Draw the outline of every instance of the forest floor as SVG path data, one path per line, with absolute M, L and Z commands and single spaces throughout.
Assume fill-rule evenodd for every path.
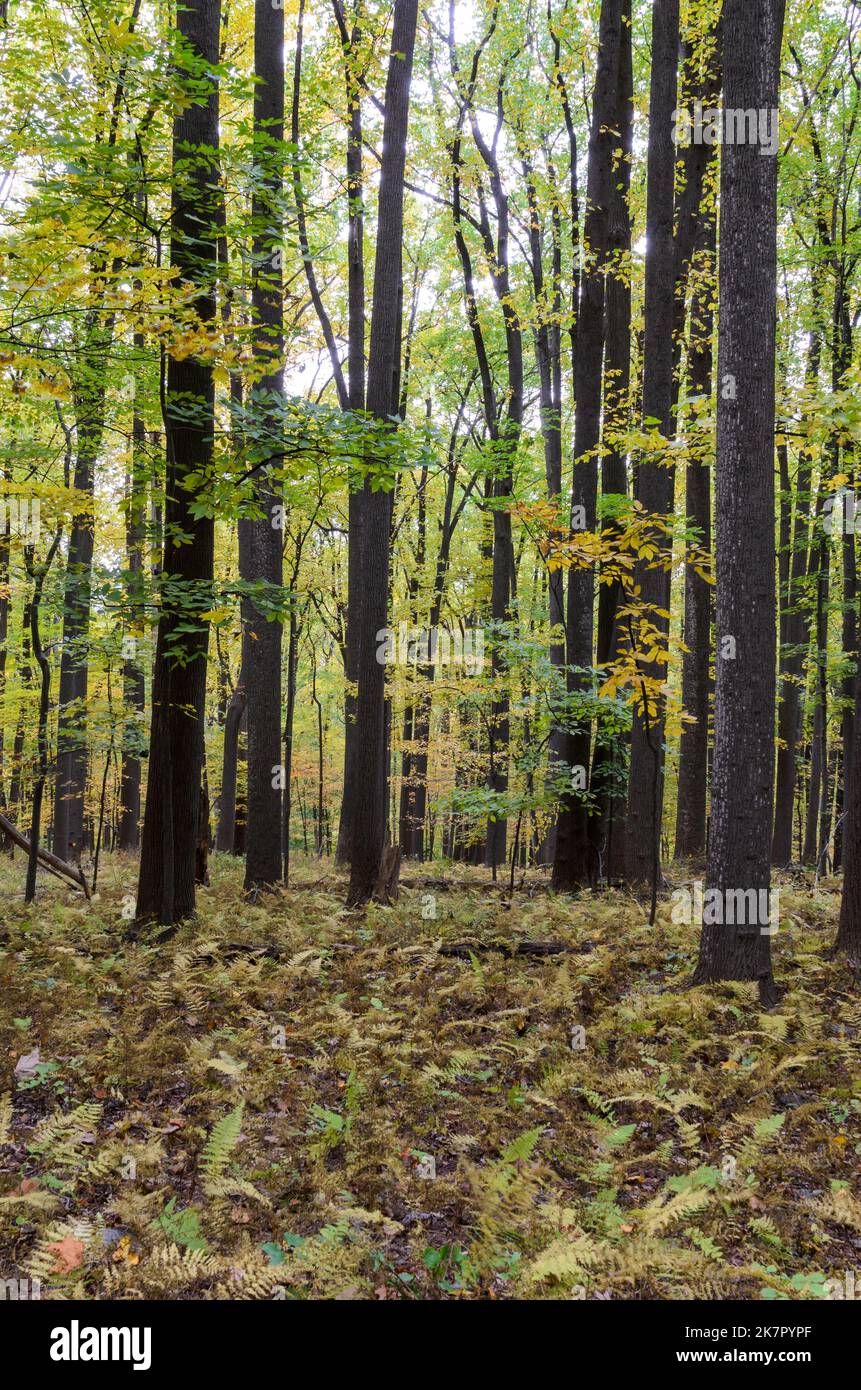
M 328 864 L 300 863 L 293 887 L 253 906 L 242 901 L 240 863 L 216 856 L 197 920 L 166 943 L 126 941 L 136 867 L 118 855 L 107 860 L 91 907 L 68 885 L 43 880 L 33 909 L 22 904 L 23 860 L 0 866 L 0 1276 L 41 1280 L 41 1297 L 138 1298 L 814 1298 L 828 1295 L 824 1281 L 861 1268 L 861 991 L 843 963 L 831 961 L 840 885 L 786 882 L 774 952 L 781 1002 L 763 1015 L 751 986 L 687 988 L 697 949 L 696 929 L 672 923 L 670 901 L 661 904 L 656 929 L 631 897 L 553 898 L 535 875 L 509 905 L 481 871 L 408 866 L 399 903 L 357 914 L 343 910 L 344 882 Z M 510 953 L 523 942 L 563 946 L 556 954 Z

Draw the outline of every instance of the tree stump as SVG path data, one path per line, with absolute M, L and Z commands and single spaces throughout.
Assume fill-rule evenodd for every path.
M 385 850 L 373 894 L 374 901 L 385 903 L 390 903 L 397 900 L 399 893 L 399 878 L 401 862 L 401 851 L 399 845 L 390 845 Z

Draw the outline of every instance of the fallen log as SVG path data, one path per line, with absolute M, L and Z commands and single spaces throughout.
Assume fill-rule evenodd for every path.
M 491 942 L 459 943 L 445 943 L 439 949 L 439 955 L 467 959 L 474 954 L 484 952 L 496 952 L 507 958 L 522 957 L 551 957 L 566 953 L 578 954 L 587 954 L 594 949 L 594 943 L 584 943 L 578 946 L 559 942 L 546 942 L 524 941 L 517 943 L 498 941 Z
M 71 865 L 40 846 L 37 850 L 38 862 L 56 877 L 69 879 L 82 889 L 89 902 L 91 898 L 90 890 L 82 869 L 78 866 Z M 4 814 L 0 813 L 0 829 L 12 842 L 29 855 L 31 848 L 30 842 Z

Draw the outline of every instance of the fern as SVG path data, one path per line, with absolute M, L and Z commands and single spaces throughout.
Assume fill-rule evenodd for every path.
M 200 1230 L 199 1217 L 198 1213 L 192 1209 L 176 1211 L 176 1198 L 172 1197 L 169 1201 L 155 1223 L 164 1233 L 170 1241 L 183 1246 L 192 1251 L 206 1251 L 207 1243 Z
M 723 1262 L 724 1258 L 723 1250 L 709 1236 L 693 1227 L 685 1229 L 685 1234 L 694 1246 L 710 1259 L 719 1262 Z
M 102 1111 L 100 1104 L 90 1102 L 81 1105 L 67 1113 L 59 1112 L 49 1116 L 39 1124 L 28 1147 L 29 1152 L 45 1158 L 51 1166 L 68 1169 L 82 1167 L 86 1161 L 85 1150 L 92 1131 L 97 1130 Z
M 524 1279 L 530 1285 L 552 1280 L 567 1283 L 581 1283 L 591 1268 L 602 1258 L 602 1245 L 594 1242 L 587 1236 L 581 1236 L 572 1242 L 560 1238 L 529 1264 L 524 1273 Z
M 502 1159 L 508 1163 L 515 1163 L 519 1161 L 525 1161 L 531 1157 L 543 1133 L 544 1128 L 540 1127 L 526 1132 L 518 1137 L 504 1148 L 502 1152 Z
M 224 1174 L 240 1135 L 244 1110 L 244 1100 L 235 1109 L 216 1123 L 205 1146 L 200 1159 L 200 1167 L 207 1181 L 221 1178 Z
M 268 1199 L 264 1196 L 249 1182 L 240 1178 L 214 1178 L 207 1181 L 204 1186 L 205 1193 L 211 1197 L 218 1197 L 245 1196 L 265 1205 L 271 1205 Z
M 692 1188 L 678 1193 L 667 1201 L 663 1201 L 666 1194 L 662 1193 L 638 1213 L 643 1232 L 649 1235 L 662 1235 L 683 1220 L 703 1210 L 711 1202 L 711 1194 L 706 1188 Z
M 749 1224 L 751 1230 L 767 1243 L 775 1248 L 779 1249 L 783 1247 L 783 1241 L 772 1219 L 768 1216 L 761 1216 L 751 1220 Z
M 0 1146 L 11 1142 L 12 1098 L 11 1093 L 7 1092 L 0 1096 Z

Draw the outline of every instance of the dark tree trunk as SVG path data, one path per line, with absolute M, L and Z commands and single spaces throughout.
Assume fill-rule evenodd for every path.
M 40 670 L 40 694 L 37 729 L 37 756 L 32 805 L 30 836 L 24 902 L 31 903 L 35 896 L 43 796 L 48 767 L 47 728 L 50 692 L 50 665 L 41 643 L 39 620 L 44 581 L 58 547 L 61 533 L 57 531 L 42 566 L 35 567 L 32 545 L 26 548 L 26 563 L 28 574 L 34 581 L 33 592 L 29 607 L 30 631 L 33 655 Z
M 835 874 L 842 866 L 844 822 L 848 779 L 853 757 L 855 721 L 855 710 L 852 698 L 857 677 L 858 649 L 858 581 L 854 534 L 849 533 L 842 538 L 843 585 L 843 621 L 842 640 L 844 659 L 853 666 L 844 678 L 842 693 L 844 704 L 841 723 L 841 774 L 837 795 L 834 864 Z
M 711 819 L 708 856 L 708 889 L 718 894 L 723 910 L 713 922 L 704 918 L 695 984 L 725 979 L 758 981 L 761 1002 L 768 1008 L 775 1002 L 769 925 L 747 912 L 744 925 L 729 924 L 728 893 L 769 893 L 774 754 L 776 624 L 774 467 L 777 160 L 753 144 L 732 144 L 722 151 L 721 199 L 716 511 L 717 607 L 717 671 Z M 725 7 L 725 102 L 728 109 L 772 110 L 777 106 L 784 0 L 727 0 Z
M 422 858 L 423 809 L 420 820 L 417 812 L 418 792 L 417 775 L 418 749 L 415 744 L 416 734 L 417 706 L 423 699 L 417 669 L 413 677 L 414 683 L 405 700 L 402 733 L 404 748 L 401 760 L 401 780 L 398 825 L 398 837 L 403 857 Z M 428 480 L 428 467 L 424 465 L 416 489 L 417 519 L 414 569 L 408 580 L 409 620 L 412 626 L 418 626 L 421 616 L 419 608 L 419 584 L 426 559 L 427 521 L 426 491 Z
M 238 752 L 240 730 L 247 705 L 243 674 L 241 669 L 236 686 L 229 702 L 225 719 L 221 787 L 218 801 L 219 813 L 215 847 L 216 851 L 224 853 L 233 853 L 236 815 Z
M 165 428 L 167 443 L 164 570 L 171 583 L 162 595 L 153 686 L 149 773 L 143 831 L 137 908 L 138 920 L 175 924 L 193 914 L 195 903 L 195 866 L 204 739 L 204 714 L 209 624 L 202 614 L 211 608 L 214 547 L 213 517 L 193 515 L 194 490 L 185 486 L 187 474 L 208 475 L 213 455 L 214 405 L 212 364 L 190 357 L 168 360 Z M 220 0 L 192 0 L 177 11 L 177 27 L 195 61 L 195 99 L 175 115 L 173 130 L 173 200 L 171 224 L 171 261 L 181 280 L 196 286 L 196 309 L 203 325 L 215 318 L 214 288 L 217 272 L 218 160 L 218 86 L 211 75 L 205 95 L 199 89 L 201 68 L 212 70 L 219 61 Z
M 575 387 L 576 412 L 572 496 L 572 523 L 583 520 L 585 531 L 595 530 L 597 513 L 597 452 L 600 438 L 601 398 L 604 339 L 604 295 L 613 169 L 618 92 L 623 0 L 602 0 L 596 80 L 593 97 L 587 180 L 587 209 L 584 232 L 591 258 L 582 278 L 578 315 Z M 562 797 L 558 818 L 552 884 L 558 890 L 569 891 L 592 882 L 595 876 L 594 852 L 590 843 L 588 806 L 581 792 L 571 792 Z M 572 568 L 568 574 L 566 641 L 569 693 L 588 692 L 592 685 L 594 577 L 591 571 Z M 564 762 L 571 768 L 590 768 L 591 722 L 584 715 L 576 726 L 565 729 Z
M 209 815 L 210 811 L 209 798 L 204 781 L 200 788 L 195 865 L 195 884 L 207 886 L 210 882 L 209 869 L 210 833 Z
M 705 853 L 709 733 L 711 624 L 712 587 L 698 572 L 689 553 L 685 573 L 684 641 L 687 649 L 683 657 L 682 700 L 685 713 L 696 722 L 683 724 L 680 744 L 678 794 L 675 839 L 676 858 L 701 858 Z M 689 363 L 690 393 L 710 400 L 712 391 L 712 341 L 714 279 L 707 265 L 714 262 L 715 248 L 714 222 L 710 220 L 703 236 L 704 265 L 691 305 Z M 694 546 L 701 552 L 711 552 L 711 470 L 707 456 L 708 439 L 690 440 L 691 454 L 686 470 L 686 512 L 689 527 L 695 530 Z M 707 434 L 707 426 L 696 433 Z
M 812 457 L 808 450 L 801 448 L 795 486 L 796 499 L 790 563 L 785 602 L 781 614 L 780 680 L 777 730 L 778 738 L 772 863 L 776 866 L 786 867 L 792 861 L 793 817 L 796 795 L 798 744 L 801 732 L 801 681 L 810 629 L 810 620 L 805 604 L 805 577 L 812 561 L 810 526 L 810 492 Z M 818 380 L 821 354 L 821 337 L 818 327 L 814 327 L 810 340 L 805 377 L 808 387 L 813 388 Z M 821 271 L 814 275 L 814 300 L 821 287 Z
M 675 846 L 676 858 L 703 858 L 706 850 L 709 726 L 712 587 L 695 568 L 692 548 L 706 555 L 711 553 L 711 478 L 709 432 L 712 399 L 714 303 L 716 284 L 716 221 L 705 186 L 717 153 L 715 147 L 705 147 L 706 159 L 687 162 L 687 177 L 695 186 L 690 197 L 698 212 L 691 268 L 696 280 L 691 295 L 688 347 L 688 397 L 697 400 L 698 419 L 689 423 L 689 458 L 685 478 L 687 523 L 695 538 L 688 552 L 684 581 L 684 642 L 688 649 L 683 657 L 682 700 L 684 711 L 695 723 L 684 723 L 680 741 Z M 722 29 L 707 37 L 702 79 L 695 88 L 707 106 L 720 104 Z M 684 315 L 687 274 L 679 284 L 679 260 L 686 252 L 680 232 L 677 238 L 677 318 Z
M 0 535 L 0 710 L 5 711 L 7 673 L 8 633 L 9 607 L 10 603 L 9 576 L 11 521 L 7 511 Z M 0 810 L 5 810 L 7 804 L 5 786 L 6 762 L 6 752 L 4 740 L 4 720 L 0 716 Z M 11 467 L 7 464 L 3 474 L 7 482 L 11 481 Z M 6 839 L 0 832 L 0 851 L 6 848 Z
M 245 577 L 259 587 L 263 602 L 244 599 L 243 626 L 251 640 L 244 644 L 243 673 L 247 697 L 248 779 L 245 891 L 252 893 L 277 882 L 282 877 L 281 814 L 281 654 L 282 622 L 271 611 L 280 609 L 282 577 L 282 530 L 273 523 L 280 499 L 269 460 L 260 459 L 255 491 L 259 516 L 248 523 L 249 566 Z M 264 451 L 278 452 L 283 342 L 282 212 L 284 115 L 284 14 L 268 0 L 255 0 L 255 32 L 254 155 L 256 174 L 252 203 L 254 265 L 252 308 L 255 334 L 254 353 L 264 373 L 250 392 L 256 427 L 265 435 Z
M 844 875 L 840 919 L 835 949 L 849 957 L 855 969 L 861 969 L 861 678 L 855 677 L 856 696 L 853 724 L 853 744 L 850 762 L 845 773 L 845 815 L 842 841 L 843 845 Z
M 821 533 L 812 553 L 815 558 L 812 565 L 816 599 L 813 657 L 811 675 L 812 683 L 811 702 L 813 709 L 813 725 L 810 782 L 802 859 L 805 864 L 816 866 L 820 851 L 820 824 L 827 795 L 828 780 L 827 769 L 827 666 L 828 610 L 830 586 L 830 546 L 827 534 Z M 821 491 L 817 507 L 817 526 L 821 528 L 823 520 L 823 500 Z
M 365 310 L 363 169 L 362 163 L 363 125 L 361 97 L 363 75 L 356 70 L 362 35 L 360 24 L 355 20 L 348 36 L 339 0 L 332 0 L 342 28 L 348 120 L 346 165 L 349 203 L 348 218 L 348 404 L 351 411 L 361 412 L 365 405 Z M 362 589 L 361 553 L 364 494 L 361 489 L 351 489 L 348 501 L 348 581 L 345 654 L 345 677 L 347 684 L 345 706 L 344 786 L 335 862 L 342 864 L 350 861 L 354 831 L 353 812 L 356 805 L 355 791 L 357 732 L 354 686 L 356 682 Z
M 363 504 L 362 582 L 363 587 L 358 666 L 355 834 L 352 850 L 348 903 L 355 906 L 370 900 L 377 882 L 385 842 L 388 806 L 385 715 L 385 667 L 378 659 L 378 633 L 387 626 L 391 503 L 391 494 L 382 489 L 374 491 L 366 480 Z M 389 422 L 399 403 L 393 388 L 400 354 L 399 294 L 403 229 L 404 177 L 410 89 L 418 7 L 417 0 L 395 0 L 392 40 L 386 88 L 372 317 L 367 389 L 367 411 L 379 423 Z
M 283 877 L 286 884 L 289 880 L 290 858 L 290 822 L 292 806 L 292 772 L 299 636 L 300 626 L 295 607 L 291 607 L 287 662 L 287 694 L 284 733 L 284 760 L 285 780 L 282 810 L 282 847 Z
M 643 416 L 646 430 L 656 428 L 666 440 L 673 436 L 673 332 L 675 295 L 674 190 L 675 152 L 673 140 L 673 113 L 677 106 L 679 38 L 679 0 L 652 0 L 652 56 L 648 148 Z M 656 885 L 659 869 L 664 770 L 664 729 L 662 708 L 650 701 L 647 709 L 633 711 L 625 855 L 626 878 L 631 883 Z M 647 513 L 659 519 L 673 511 L 674 471 L 667 461 L 643 458 L 635 474 L 635 496 Z M 648 607 L 647 618 L 666 634 L 669 622 L 655 610 L 669 611 L 670 576 L 665 567 L 645 564 L 638 567 L 642 603 Z M 666 666 L 641 664 L 645 677 L 664 676 Z M 667 539 L 656 529 L 655 539 L 662 556 L 667 551 Z
M 58 696 L 58 721 L 54 816 L 54 852 L 64 861 L 78 863 L 83 845 L 84 797 L 87 769 L 86 722 L 89 616 L 94 537 L 92 513 L 87 511 L 74 517 L 69 538 L 63 613 L 63 638 Z M 95 463 L 102 437 L 105 405 L 104 366 L 98 353 L 85 366 L 85 377 L 74 398 L 78 440 L 73 485 L 84 494 L 93 496 Z
M 18 715 L 13 743 L 9 801 L 9 816 L 19 827 L 24 821 L 23 809 L 25 800 L 24 755 L 26 731 L 24 701 L 19 699 Z M 21 637 L 22 649 L 19 671 L 22 690 L 29 689 L 32 684 L 33 675 L 31 665 L 29 599 L 25 598 L 22 607 Z M 14 854 L 13 843 L 8 842 L 10 857 Z
M 619 151 L 614 164 L 609 215 L 608 268 L 606 287 L 606 340 L 604 366 L 604 407 L 601 476 L 602 498 L 628 496 L 627 446 L 619 439 L 630 427 L 631 344 L 631 291 L 628 267 L 631 249 L 631 219 L 629 203 L 633 133 L 633 80 L 630 0 L 623 0 L 616 125 Z M 617 733 L 597 728 L 590 783 L 598 807 L 590 822 L 590 836 L 600 857 L 601 877 L 608 883 L 623 875 L 626 798 L 619 787 L 621 742 Z M 599 585 L 596 660 L 599 667 L 606 667 L 618 657 L 625 637 L 616 619 L 623 593 L 620 581 Z
M 549 287 L 543 263 L 545 237 L 526 132 L 519 128 L 518 140 L 528 199 L 530 258 L 536 320 L 534 334 L 548 503 L 555 508 L 562 507 L 562 434 L 561 291 L 562 275 L 559 209 L 554 205 L 550 221 L 551 243 Z M 565 658 L 565 598 L 564 571 L 559 567 L 547 573 L 550 626 L 556 635 L 550 645 L 550 660 L 558 683 L 563 681 Z M 555 765 L 561 763 L 564 752 L 564 731 L 557 724 L 551 729 L 548 747 L 548 766 L 551 791 Z M 555 825 L 548 835 L 544 858 L 551 863 L 555 852 Z M 548 174 L 555 183 L 555 171 L 548 157 Z

